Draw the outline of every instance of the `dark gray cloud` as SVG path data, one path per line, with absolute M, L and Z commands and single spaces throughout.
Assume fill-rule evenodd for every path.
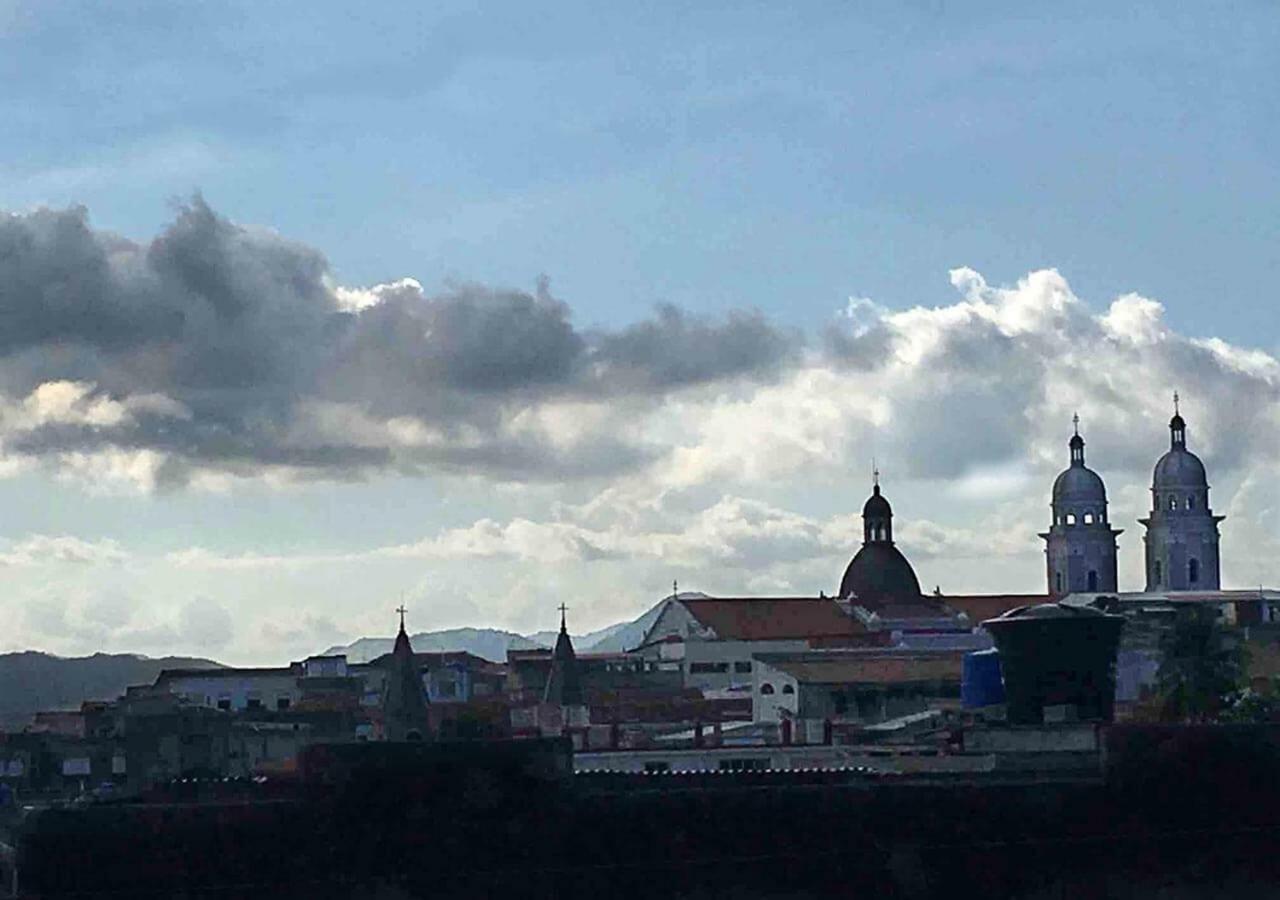
M 672 305 L 661 305 L 653 320 L 632 325 L 617 333 L 600 335 L 592 359 L 601 365 L 603 379 L 642 388 L 672 388 L 741 375 L 761 375 L 775 371 L 796 358 L 802 344 L 800 334 L 778 330 L 756 312 L 733 311 L 720 322 L 696 320 Z
M 519 478 L 589 476 L 627 470 L 651 458 L 650 450 L 612 435 L 563 443 L 513 422 L 552 401 L 656 402 L 664 392 L 723 379 L 772 377 L 800 350 L 800 335 L 776 329 L 756 313 L 736 313 L 711 323 L 662 306 L 653 319 L 616 331 L 579 332 L 567 305 L 551 296 L 544 280 L 532 293 L 463 283 L 432 296 L 406 281 L 377 290 L 376 302 L 345 303 L 320 252 L 263 229 L 241 227 L 219 215 L 198 195 L 178 208 L 174 221 L 146 246 L 91 229 L 84 208 L 39 211 L 0 218 L 0 389 L 13 408 L 50 382 L 75 381 L 91 386 L 75 411 L 39 409 L 2 435 L 7 451 L 38 458 L 111 449 L 156 451 L 165 457 L 155 475 L 160 484 L 183 484 L 193 465 L 240 473 L 264 466 L 290 466 L 323 477 L 350 477 L 381 468 L 462 468 Z M 407 417 L 422 427 L 421 439 L 398 442 L 370 427 Z M 315 410 L 338 405 L 368 419 L 317 426 Z M 85 411 L 96 403 L 124 403 L 139 395 L 163 398 L 114 415 Z

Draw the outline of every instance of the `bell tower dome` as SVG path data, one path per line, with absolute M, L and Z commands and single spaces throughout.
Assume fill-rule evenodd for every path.
M 1218 590 L 1220 586 L 1219 523 L 1226 517 L 1213 514 L 1209 504 L 1207 474 L 1202 461 L 1187 449 L 1187 425 L 1180 413 L 1179 396 L 1174 393 L 1175 414 L 1170 421 L 1170 448 L 1157 462 L 1153 473 L 1151 514 L 1139 522 L 1146 527 L 1146 591 Z
M 1114 592 L 1118 590 L 1116 537 L 1123 532 L 1111 528 L 1107 511 L 1108 503 L 1103 479 L 1085 465 L 1085 443 L 1079 431 L 1079 415 L 1073 417 L 1074 433 L 1069 442 L 1069 465 L 1056 479 L 1053 485 L 1051 503 L 1052 520 L 1050 530 L 1039 535 L 1046 541 L 1046 569 L 1049 596 L 1056 599 L 1074 592 Z

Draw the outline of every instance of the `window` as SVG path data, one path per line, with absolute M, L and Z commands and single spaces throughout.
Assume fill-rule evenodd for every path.
M 221 710 L 227 711 L 231 709 L 231 699 L 228 697 L 220 697 L 217 702 L 217 708 Z
M 1189 495 L 1186 499 L 1185 504 L 1185 508 L 1189 511 L 1195 509 L 1195 499 L 1193 495 Z
M 648 774 L 664 773 L 670 771 L 670 763 L 665 761 L 654 761 L 644 763 L 644 772 Z
M 262 702 L 261 698 L 251 697 L 246 700 L 246 708 L 250 710 L 257 710 L 262 709 Z
M 1155 561 L 1153 566 L 1154 584 L 1158 586 L 1158 585 L 1162 584 L 1162 565 L 1160 561 Z
M 718 663 L 700 662 L 691 662 L 689 665 L 689 673 L 694 674 L 723 673 L 728 673 L 729 665 L 727 662 Z
M 723 759 L 719 761 L 719 769 L 722 771 L 765 771 L 768 767 L 766 759 Z
M 1168 509 L 1171 511 L 1176 511 L 1178 507 L 1177 500 L 1175 496 L 1171 495 L 1168 498 Z
M 1083 524 L 1089 525 L 1094 523 L 1094 516 L 1092 512 L 1085 512 L 1083 516 Z
M 752 670 L 752 663 L 749 661 L 739 661 L 734 663 L 734 672 L 740 674 L 749 674 Z
M 836 715 L 843 715 L 847 713 L 848 709 L 848 699 L 844 692 L 838 691 L 832 693 L 831 697 L 833 704 Z
M 787 695 L 795 695 L 795 689 L 793 685 L 788 684 L 783 686 L 782 690 L 782 694 Z
M 1087 579 L 1088 591 L 1095 592 L 1098 590 L 1098 577 L 1096 571 L 1092 570 L 1088 572 Z
M 764 683 L 761 687 L 761 693 L 765 695 L 770 695 L 774 694 L 774 687 L 769 683 Z
M 1190 583 L 1197 583 L 1199 579 L 1199 561 L 1193 558 L 1189 560 L 1188 569 L 1188 578 Z
M 1063 577 L 1061 572 L 1057 572 L 1055 577 L 1056 589 L 1057 593 L 1061 593 L 1063 589 Z
M 1065 519 L 1066 517 L 1066 525 L 1072 526 L 1076 524 L 1076 517 L 1074 513 L 1067 513 Z
M 277 698 L 276 705 L 277 710 L 286 710 L 290 708 L 291 700 L 289 696 L 282 696 Z

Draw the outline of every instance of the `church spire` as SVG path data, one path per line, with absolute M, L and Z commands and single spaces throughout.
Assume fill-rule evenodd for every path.
M 882 496 L 880 484 L 880 474 L 878 468 L 873 468 L 873 493 L 864 506 L 862 514 L 864 521 L 864 543 L 892 543 L 892 509 L 887 500 Z
M 1079 430 L 1080 418 L 1077 412 L 1072 419 L 1074 430 L 1073 435 L 1069 442 L 1070 454 L 1070 463 L 1074 466 L 1085 466 L 1084 448 L 1085 444 Z
M 1180 414 L 1180 395 L 1175 391 L 1173 396 L 1175 412 L 1170 422 L 1171 444 L 1171 449 L 1186 449 L 1186 422 Z
M 570 706 L 581 706 L 583 702 L 583 693 L 574 649 L 566 625 L 565 615 L 567 608 L 562 602 L 559 608 L 562 616 L 561 627 L 552 656 L 551 667 L 544 690 L 543 702 L 563 707 Z

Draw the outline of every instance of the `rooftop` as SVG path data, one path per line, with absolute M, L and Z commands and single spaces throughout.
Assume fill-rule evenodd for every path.
M 757 654 L 756 659 L 791 676 L 801 683 L 820 684 L 876 684 L 881 685 L 933 681 L 960 681 L 962 668 L 963 651 L 869 651 L 840 652 L 821 651 L 805 654 Z
M 814 637 L 858 637 L 866 635 L 866 628 L 842 610 L 835 599 L 822 597 L 763 597 L 759 598 L 704 598 L 679 600 L 692 616 L 722 639 L 751 641 L 766 640 L 801 640 Z

